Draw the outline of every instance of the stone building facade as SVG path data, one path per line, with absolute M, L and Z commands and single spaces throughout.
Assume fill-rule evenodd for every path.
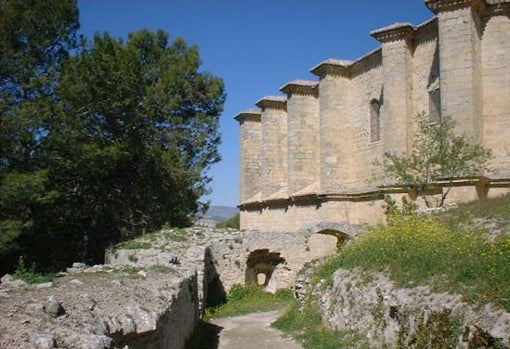
M 436 16 L 415 27 L 408 23 L 398 23 L 369 33 L 382 44 L 379 48 L 354 61 L 328 59 L 311 68 L 311 72 L 318 77 L 317 81 L 293 80 L 280 88 L 282 95 L 264 97 L 255 103 L 258 108 L 241 112 L 235 118 L 240 124 L 241 172 L 240 194 L 241 224 L 242 229 L 273 231 L 296 231 L 320 222 L 373 223 L 383 218 L 382 199 L 386 193 L 396 196 L 409 195 L 406 188 L 373 182 L 374 175 L 380 170 L 374 164 L 385 152 L 408 153 L 413 147 L 413 138 L 417 130 L 415 116 L 425 112 L 433 123 L 444 115 L 451 116 L 456 123 L 456 131 L 491 149 L 494 157 L 491 166 L 494 171 L 478 179 L 457 178 L 448 199 L 455 203 L 508 192 L 510 185 L 510 0 L 425 0 L 425 4 Z

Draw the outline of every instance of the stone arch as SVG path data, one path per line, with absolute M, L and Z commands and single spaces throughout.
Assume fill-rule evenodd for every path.
M 280 252 L 270 252 L 269 249 L 257 249 L 250 253 L 246 261 L 246 268 L 245 283 L 254 283 L 260 286 L 267 287 L 275 270 L 276 266 L 286 262 L 284 258 L 280 256 Z
M 312 258 L 321 258 L 335 253 L 342 246 L 356 234 L 357 229 L 351 225 L 344 222 L 319 222 L 301 229 L 299 232 L 307 237 L 307 246 Z
M 353 237 L 357 234 L 358 230 L 356 226 L 343 222 L 319 221 L 304 227 L 298 230 L 298 233 L 308 237 L 314 234 L 318 233 L 322 231 L 336 231 L 347 235 L 348 240 Z

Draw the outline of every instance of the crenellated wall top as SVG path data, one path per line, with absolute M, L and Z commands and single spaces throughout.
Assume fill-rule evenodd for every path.
M 414 30 L 412 23 L 396 23 L 391 25 L 390 25 L 370 32 L 370 35 L 380 42 L 383 43 L 408 39 L 412 37 Z
M 317 97 L 318 95 L 318 82 L 309 80 L 293 80 L 280 87 L 279 91 L 289 95 L 290 94 L 309 95 Z
M 237 114 L 234 118 L 234 119 L 240 123 L 242 123 L 247 120 L 260 122 L 261 120 L 261 114 L 260 110 L 252 109 L 248 109 L 250 110 L 245 110 Z
M 317 76 L 322 77 L 326 75 L 349 76 L 349 68 L 353 65 L 354 61 L 336 59 L 330 58 L 318 64 L 311 69 L 311 73 Z
M 258 100 L 255 104 L 256 106 L 262 109 L 262 111 L 267 110 L 265 109 L 282 110 L 286 110 L 287 104 L 287 98 L 283 96 L 266 96 Z

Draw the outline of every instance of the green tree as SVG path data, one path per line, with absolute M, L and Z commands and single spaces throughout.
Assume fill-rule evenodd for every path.
M 0 161 L 0 272 L 12 271 L 21 254 L 30 266 L 34 261 L 38 269 L 60 269 L 75 261 L 102 262 L 105 247 L 110 244 L 159 227 L 165 223 L 177 226 L 189 225 L 194 214 L 207 206 L 197 200 L 208 191 L 207 168 L 220 159 L 217 149 L 220 140 L 218 122 L 225 98 L 223 80 L 199 70 L 201 64 L 197 47 L 187 45 L 182 38 L 169 43 L 167 33 L 143 30 L 129 35 L 127 42 L 105 35 L 96 35 L 92 43 L 86 43 L 75 34 L 78 28 L 78 12 L 75 0 L 22 1 L 0 0 Z
M 75 0 L 50 0 L 46 1 L 28 0 L 24 1 L 12 0 L 5 0 L 0 2 L 0 68 L 0 170 L 16 168 L 26 170 L 32 167 L 34 154 L 43 141 L 47 126 L 45 118 L 49 115 L 48 104 L 52 97 L 63 61 L 68 57 L 68 51 L 78 46 L 79 42 L 76 32 L 79 26 L 77 6 Z
M 382 166 L 386 175 L 401 185 L 417 189 L 428 207 L 431 207 L 434 203 L 431 199 L 437 181 L 446 181 L 450 184 L 442 189 L 440 197 L 435 203 L 438 207 L 442 207 L 455 179 L 478 176 L 489 170 L 488 163 L 491 158 L 491 152 L 482 145 L 464 136 L 457 136 L 454 132 L 455 124 L 451 117 L 444 117 L 437 123 L 430 123 L 426 115 L 420 115 L 416 118 L 418 125 L 418 131 L 414 140 L 413 149 L 409 154 L 398 155 L 390 152 L 385 152 Z
M 197 201 L 207 190 L 208 179 L 206 172 L 210 165 L 220 160 L 217 147 L 220 141 L 218 125 L 225 97 L 222 80 L 198 69 L 201 64 L 197 47 L 187 45 L 183 39 L 177 39 L 169 45 L 167 34 L 162 31 L 153 32 L 143 30 L 129 34 L 127 43 L 106 34 L 96 35 L 90 47 L 68 61 L 64 68 L 58 90 L 58 96 L 62 102 L 62 112 L 47 138 L 47 164 L 54 189 L 59 192 L 59 207 L 73 213 L 66 221 L 75 221 L 78 228 L 82 226 L 87 256 L 94 261 L 101 261 L 106 245 L 161 227 L 165 223 L 175 226 L 189 225 L 194 214 L 206 207 Z
M 75 0 L 50 0 L 46 1 L 28 0 L 2 0 L 0 4 L 0 70 L 0 272 L 6 272 L 9 266 L 15 265 L 19 255 L 28 249 L 21 240 L 24 234 L 32 231 L 35 217 L 41 208 L 47 206 L 51 202 L 53 193 L 47 190 L 48 178 L 48 171 L 41 167 L 38 158 L 49 130 L 48 125 L 54 103 L 54 91 L 59 78 L 59 71 L 70 50 L 78 47 L 80 41 L 76 33 L 78 26 L 78 12 Z

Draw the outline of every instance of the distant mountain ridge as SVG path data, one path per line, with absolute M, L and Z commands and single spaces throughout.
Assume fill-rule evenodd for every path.
M 239 212 L 238 208 L 234 207 L 224 206 L 211 206 L 205 214 L 197 219 L 194 224 L 197 226 L 215 227 L 217 223 L 221 222 L 233 217 Z
M 216 220 L 221 221 L 231 218 L 239 212 L 239 209 L 235 207 L 223 206 L 211 206 L 205 214 L 204 217 L 207 217 L 212 218 Z

